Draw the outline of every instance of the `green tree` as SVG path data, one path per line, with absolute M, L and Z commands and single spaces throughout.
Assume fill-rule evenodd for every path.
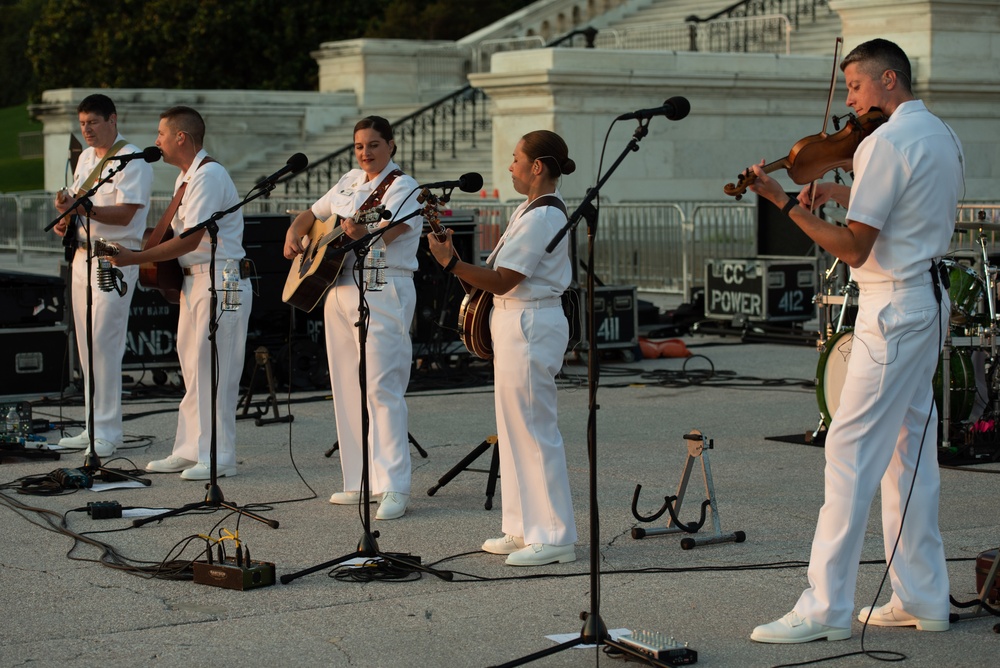
M 80 0 L 48 0 L 30 35 L 31 59 L 37 73 L 36 91 L 70 86 L 142 88 L 315 89 L 318 71 L 309 54 L 324 41 L 360 36 L 369 15 L 356 3 L 330 3 L 319 0 L 280 1 L 276 0 L 246 0 L 238 4 L 222 0 L 104 0 L 98 5 Z
M 76 87 L 315 90 L 319 71 L 310 54 L 324 42 L 362 37 L 426 39 L 457 39 L 527 4 L 527 0 L 372 0 L 368 3 L 334 2 L 327 0 L 244 0 L 238 3 L 227 0 L 19 0 L 20 4 L 36 6 L 37 19 L 27 33 L 29 58 L 35 72 L 34 93 L 53 88 Z
M 0 62 L 4 63 L 0 71 L 0 108 L 24 103 L 28 101 L 35 86 L 34 76 L 28 54 L 28 35 L 31 28 L 41 14 L 45 0 L 0 0 L 0 12 L 3 16 L 4 29 L 0 33 Z

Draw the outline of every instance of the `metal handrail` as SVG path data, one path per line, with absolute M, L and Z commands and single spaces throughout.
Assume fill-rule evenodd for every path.
M 730 18 L 763 14 L 783 13 L 788 16 L 790 21 L 797 27 L 799 23 L 799 15 L 808 14 L 815 23 L 816 17 L 816 7 L 820 5 L 827 5 L 827 0 L 739 0 L 739 1 L 706 17 L 701 17 L 694 15 L 688 16 L 685 20 L 690 23 L 702 23 L 709 22 L 724 16 Z M 789 11 L 783 11 L 787 4 Z
M 401 158 L 396 162 L 413 176 L 417 160 L 429 161 L 432 169 L 437 167 L 438 149 L 450 150 L 452 159 L 456 157 L 457 141 L 467 141 L 475 149 L 478 134 L 489 127 L 490 120 L 486 113 L 486 94 L 468 83 L 458 89 L 393 122 L 392 126 L 398 137 Z M 279 180 L 288 195 L 308 194 L 320 190 L 320 186 L 331 187 L 339 176 L 352 168 L 352 142 L 312 162 L 306 170 Z M 545 44 L 545 48 L 558 46 L 580 36 L 585 37 L 585 48 L 593 48 L 597 30 L 589 26 L 573 30 Z

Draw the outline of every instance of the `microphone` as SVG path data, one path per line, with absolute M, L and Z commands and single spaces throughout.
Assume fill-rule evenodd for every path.
M 427 189 L 434 188 L 453 188 L 458 187 L 462 192 L 473 193 L 477 192 L 483 187 L 483 176 L 478 173 L 472 172 L 461 175 L 458 180 L 448 181 L 444 181 L 423 185 L 418 187 Z
M 675 96 L 665 101 L 662 107 L 638 110 L 634 112 L 623 114 L 617 117 L 616 121 L 637 119 L 636 120 L 648 119 L 657 116 L 664 116 L 669 120 L 676 121 L 684 118 L 690 113 L 690 104 L 688 100 L 681 96 Z
M 149 163 L 158 161 L 162 156 L 162 152 L 157 146 L 152 146 L 146 148 L 140 152 L 124 155 L 120 155 L 112 156 L 107 159 L 119 161 L 123 165 L 135 159 L 141 159 Z
M 284 166 L 276 172 L 260 181 L 254 186 L 254 190 L 260 189 L 267 186 L 274 186 L 276 180 L 285 175 L 291 173 L 297 173 L 305 169 L 309 163 L 307 156 L 302 153 L 296 153 L 289 158 Z
M 123 281 L 124 275 L 122 271 L 112 265 L 107 256 L 97 256 L 96 280 L 99 289 L 104 292 L 116 291 L 120 296 L 124 296 L 127 291 L 127 284 Z

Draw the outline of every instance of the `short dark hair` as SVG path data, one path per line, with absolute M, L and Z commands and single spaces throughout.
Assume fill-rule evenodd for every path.
M 393 129 L 388 120 L 379 116 L 372 115 L 364 118 L 357 122 L 353 131 L 354 134 L 363 129 L 373 129 L 387 142 L 394 141 Z M 391 157 L 395 155 L 397 147 L 394 142 L 392 149 Z
M 169 108 L 160 114 L 160 119 L 165 119 L 177 129 L 190 135 L 196 144 L 200 147 L 204 144 L 205 128 L 205 122 L 201 115 L 194 109 L 187 106 L 180 105 Z
M 568 148 L 564 140 L 557 133 L 547 130 L 537 130 L 525 134 L 522 138 L 523 144 L 522 148 L 526 157 L 531 161 L 539 160 L 547 167 L 554 178 L 573 173 L 576 167 L 575 162 L 568 157 Z
M 861 70 L 873 78 L 877 78 L 887 70 L 895 71 L 906 91 L 912 92 L 912 75 L 910 62 L 904 51 L 895 43 L 884 39 L 878 38 L 863 43 L 855 47 L 844 59 L 839 66 L 843 72 L 849 64 L 857 63 Z
M 93 94 L 86 97 L 78 104 L 77 111 L 78 114 L 85 113 L 96 113 L 101 115 L 105 120 L 109 119 L 111 115 L 116 114 L 116 108 L 113 102 L 108 96 L 101 94 Z

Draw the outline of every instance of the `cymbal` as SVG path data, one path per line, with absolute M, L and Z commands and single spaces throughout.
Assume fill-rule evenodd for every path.
M 955 230 L 969 230 L 976 231 L 980 230 L 996 232 L 1000 232 L 1000 222 L 980 221 L 956 221 L 955 226 Z

